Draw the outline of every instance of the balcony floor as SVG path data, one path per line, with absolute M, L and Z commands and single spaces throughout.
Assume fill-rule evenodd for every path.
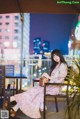
M 46 119 L 54 119 L 52 118 L 57 119 L 68 119 L 65 115 L 65 106 L 64 108 L 65 103 L 61 102 L 57 103 L 59 104 L 59 112 L 56 112 L 55 108 L 55 104 L 51 102 L 48 102 L 47 107 L 46 115 Z M 18 117 L 20 119 L 33 119 L 25 115 L 24 115 L 19 109 L 16 115 L 16 117 Z M 41 111 L 41 118 L 39 119 L 43 119 L 43 114 Z

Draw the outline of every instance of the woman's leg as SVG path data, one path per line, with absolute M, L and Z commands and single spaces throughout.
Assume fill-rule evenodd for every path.
M 17 111 L 19 107 L 18 107 L 17 103 L 14 107 L 12 107 L 14 111 Z M 13 96 L 10 97 L 10 102 L 15 101 L 15 97 Z
M 15 106 L 11 108 L 10 112 L 10 116 L 13 117 L 15 117 L 16 113 L 19 108 L 17 104 Z
M 15 100 L 14 96 L 11 96 L 10 98 L 10 102 L 15 101 Z
M 11 108 L 15 111 L 17 111 L 19 109 L 18 105 L 17 104 L 13 107 Z
M 8 107 L 8 101 L 4 101 L 4 104 L 3 106 L 6 110 Z M 11 96 L 10 98 L 10 102 L 15 101 L 15 100 L 14 96 Z

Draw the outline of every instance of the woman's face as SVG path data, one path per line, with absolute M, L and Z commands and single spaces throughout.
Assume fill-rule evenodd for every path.
M 60 61 L 60 57 L 58 55 L 54 54 L 53 57 L 54 61 L 59 63 Z

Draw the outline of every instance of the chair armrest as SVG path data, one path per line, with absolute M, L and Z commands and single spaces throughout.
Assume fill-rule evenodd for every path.
M 55 86 L 71 86 L 71 84 L 67 83 L 45 83 L 45 87 L 50 85 Z
M 46 95 L 46 90 L 47 86 L 55 86 L 66 87 L 65 91 L 66 95 L 68 95 L 69 89 L 70 86 L 71 88 L 71 84 L 67 83 L 68 84 L 64 83 L 45 83 L 44 88 L 44 94 L 46 97 L 47 93 Z
M 33 86 L 34 88 L 34 84 L 37 82 L 39 82 L 39 80 L 34 79 L 33 82 Z

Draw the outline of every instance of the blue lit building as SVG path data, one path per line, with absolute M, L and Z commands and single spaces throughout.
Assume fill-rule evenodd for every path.
M 45 52 L 49 52 L 50 50 L 50 42 L 45 40 L 44 42 L 43 40 L 42 49 L 44 55 Z
M 33 50 L 34 48 L 34 52 L 32 53 L 36 54 L 40 54 L 40 53 L 42 49 L 41 42 L 41 38 L 35 38 L 33 42 L 34 46 Z
M 35 38 L 33 42 L 33 54 L 41 54 L 43 59 L 44 58 L 45 58 L 44 54 L 47 53 L 51 52 L 50 51 L 50 42 L 45 40 L 44 40 L 42 43 L 41 38 Z

